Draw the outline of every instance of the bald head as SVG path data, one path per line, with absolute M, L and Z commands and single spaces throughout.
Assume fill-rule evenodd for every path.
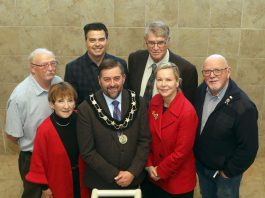
M 219 54 L 214 54 L 209 56 L 205 59 L 203 67 L 204 66 L 208 64 L 210 64 L 217 63 L 225 67 L 229 67 L 226 58 Z
M 204 80 L 208 87 L 212 95 L 217 95 L 225 86 L 228 82 L 230 77 L 231 71 L 231 69 L 228 64 L 226 58 L 221 55 L 217 54 L 215 54 L 208 56 L 205 60 L 203 66 L 202 75 L 203 73 Z

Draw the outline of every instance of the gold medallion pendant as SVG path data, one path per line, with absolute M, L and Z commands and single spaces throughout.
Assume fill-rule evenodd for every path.
M 120 136 L 119 134 L 119 142 L 122 144 L 126 144 L 128 139 L 126 135 L 125 134 L 121 134 Z

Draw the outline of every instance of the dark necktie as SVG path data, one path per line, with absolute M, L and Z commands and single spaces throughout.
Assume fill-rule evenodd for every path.
M 115 100 L 112 102 L 112 104 L 114 107 L 113 114 L 113 118 L 119 121 L 121 120 L 121 112 L 119 108 L 119 101 Z
M 152 69 L 152 72 L 148 80 L 144 94 L 144 98 L 145 98 L 148 104 L 149 104 L 150 101 L 152 97 L 154 85 L 155 78 L 155 74 L 154 73 L 157 66 L 155 63 L 151 65 Z

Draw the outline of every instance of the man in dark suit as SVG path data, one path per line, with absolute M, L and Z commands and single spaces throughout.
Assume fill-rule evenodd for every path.
M 169 35 L 169 28 L 164 22 L 160 21 L 154 21 L 147 25 L 145 29 L 145 34 L 144 39 L 148 50 L 140 50 L 130 54 L 128 59 L 129 77 L 128 75 L 129 83 L 129 87 L 137 93 L 144 97 L 148 101 L 151 99 L 147 92 L 148 87 L 150 83 L 150 75 L 152 75 L 152 69 L 155 62 L 155 67 L 160 64 L 166 62 L 172 62 L 176 64 L 179 68 L 180 74 L 182 81 L 181 87 L 184 94 L 190 101 L 192 101 L 197 87 L 198 80 L 198 76 L 197 71 L 195 66 L 180 56 L 175 54 L 168 49 L 169 45 L 170 36 Z M 157 92 L 154 85 L 152 85 L 152 91 L 151 96 L 155 95 Z M 152 82 L 153 84 L 156 82 L 152 81 Z
M 107 53 L 106 52 L 108 44 L 108 30 L 104 24 L 100 23 L 91 23 L 84 26 L 84 30 L 85 42 L 87 48 L 87 52 L 83 55 L 72 61 L 66 65 L 65 72 L 64 80 L 70 83 L 74 87 L 77 92 L 78 96 L 77 104 L 79 105 L 89 94 L 94 93 L 100 89 L 97 78 L 98 78 L 98 67 L 103 60 L 110 58 L 114 59 L 120 62 L 124 66 L 125 70 L 125 74 L 127 75 L 127 65 L 125 60 L 119 58 L 114 56 Z M 125 84 L 125 88 L 127 88 L 127 81 Z
M 94 188 L 101 189 L 136 189 L 143 180 L 145 176 L 144 167 L 149 153 L 150 133 L 148 123 L 146 106 L 144 100 L 132 91 L 123 89 L 123 85 L 126 77 L 124 73 L 124 69 L 120 63 L 113 59 L 105 59 L 99 67 L 99 75 L 98 79 L 101 90 L 89 96 L 88 99 L 82 102 L 78 109 L 77 133 L 80 153 L 86 164 L 84 178 L 84 183 L 90 190 Z

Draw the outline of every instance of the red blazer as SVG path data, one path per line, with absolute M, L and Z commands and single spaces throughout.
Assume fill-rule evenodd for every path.
M 181 91 L 179 91 L 167 110 L 163 114 L 163 98 L 159 93 L 151 99 L 149 110 L 149 118 L 150 130 L 152 134 L 152 142 L 149 157 L 146 166 L 157 166 L 157 172 L 161 179 L 156 182 L 150 178 L 151 181 L 167 192 L 173 194 L 179 194 L 188 192 L 193 190 L 196 184 L 196 180 L 195 161 L 193 151 L 193 147 L 198 120 L 196 113 L 192 105 L 185 97 Z
M 70 161 L 68 157 L 67 153 L 61 140 L 58 134 L 49 117 L 38 127 L 34 142 L 34 146 L 29 173 L 26 175 L 26 179 L 31 182 L 36 183 L 43 184 L 47 184 L 51 190 L 54 198 L 63 198 L 61 197 L 74 198 L 73 192 L 72 171 Z M 87 188 L 83 184 L 83 175 L 84 166 L 83 161 L 79 158 L 80 183 L 81 191 L 81 197 L 83 198 L 89 196 Z

